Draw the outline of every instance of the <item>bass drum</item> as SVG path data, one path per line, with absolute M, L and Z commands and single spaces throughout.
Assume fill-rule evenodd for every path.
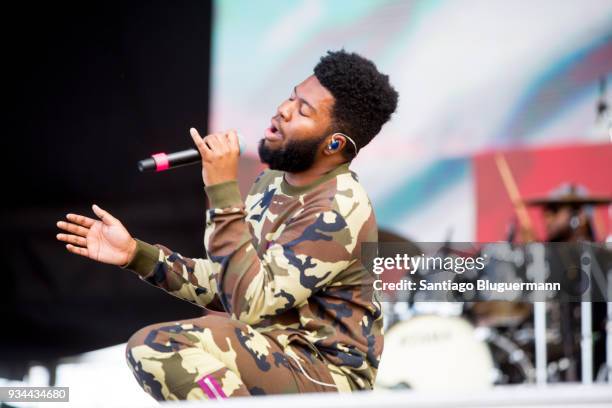
M 486 343 L 478 338 L 472 325 L 465 319 L 458 317 L 447 317 L 432 315 L 421 315 L 393 325 L 384 337 L 384 349 L 377 376 L 376 388 L 401 388 L 405 387 L 420 390 L 451 390 L 484 389 L 492 386 L 495 378 L 495 369 L 493 359 Z

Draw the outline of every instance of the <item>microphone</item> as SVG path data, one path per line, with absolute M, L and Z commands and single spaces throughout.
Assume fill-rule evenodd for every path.
M 152 171 L 159 172 L 179 167 L 201 163 L 201 156 L 198 150 L 194 148 L 167 154 L 162 152 L 154 154 L 149 158 L 141 160 L 137 164 L 139 172 L 147 172 Z M 243 154 L 245 147 L 242 136 L 238 133 L 238 138 L 240 150 L 239 154 Z

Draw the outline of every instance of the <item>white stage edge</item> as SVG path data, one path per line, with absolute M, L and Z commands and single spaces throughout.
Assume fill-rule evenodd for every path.
M 510 408 L 518 407 L 525 408 L 563 407 L 568 408 L 612 408 L 612 386 L 605 384 L 598 385 L 564 384 L 562 385 L 532 386 L 501 386 L 484 391 L 465 393 L 444 393 L 405 391 L 386 391 L 360 392 L 349 394 L 304 394 L 297 396 L 262 396 L 246 398 L 235 398 L 222 401 L 224 407 L 231 408 L 238 407 L 261 408 L 371 408 Z M 162 406 L 173 407 L 201 407 L 210 406 L 211 401 L 195 402 L 166 402 Z

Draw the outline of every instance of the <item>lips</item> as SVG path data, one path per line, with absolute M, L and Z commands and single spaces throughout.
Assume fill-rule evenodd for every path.
M 284 139 L 283 138 L 283 136 L 274 120 L 272 120 L 271 123 L 270 127 L 267 128 L 264 135 L 266 140 L 272 141 L 276 141 Z

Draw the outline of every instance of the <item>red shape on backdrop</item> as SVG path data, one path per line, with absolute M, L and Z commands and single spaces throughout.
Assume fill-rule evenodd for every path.
M 545 196 L 566 182 L 585 187 L 592 196 L 612 196 L 612 144 L 585 144 L 568 146 L 509 150 L 502 152 L 506 160 L 522 198 L 526 199 Z M 475 180 L 477 221 L 476 237 L 478 242 L 505 241 L 510 223 L 516 218 L 515 211 L 496 164 L 495 157 L 498 151 L 477 154 L 473 159 Z M 609 206 L 598 206 L 594 214 L 594 220 L 598 242 L 604 240 L 607 235 L 612 234 Z M 538 239 L 544 239 L 544 227 L 540 208 L 527 208 Z

